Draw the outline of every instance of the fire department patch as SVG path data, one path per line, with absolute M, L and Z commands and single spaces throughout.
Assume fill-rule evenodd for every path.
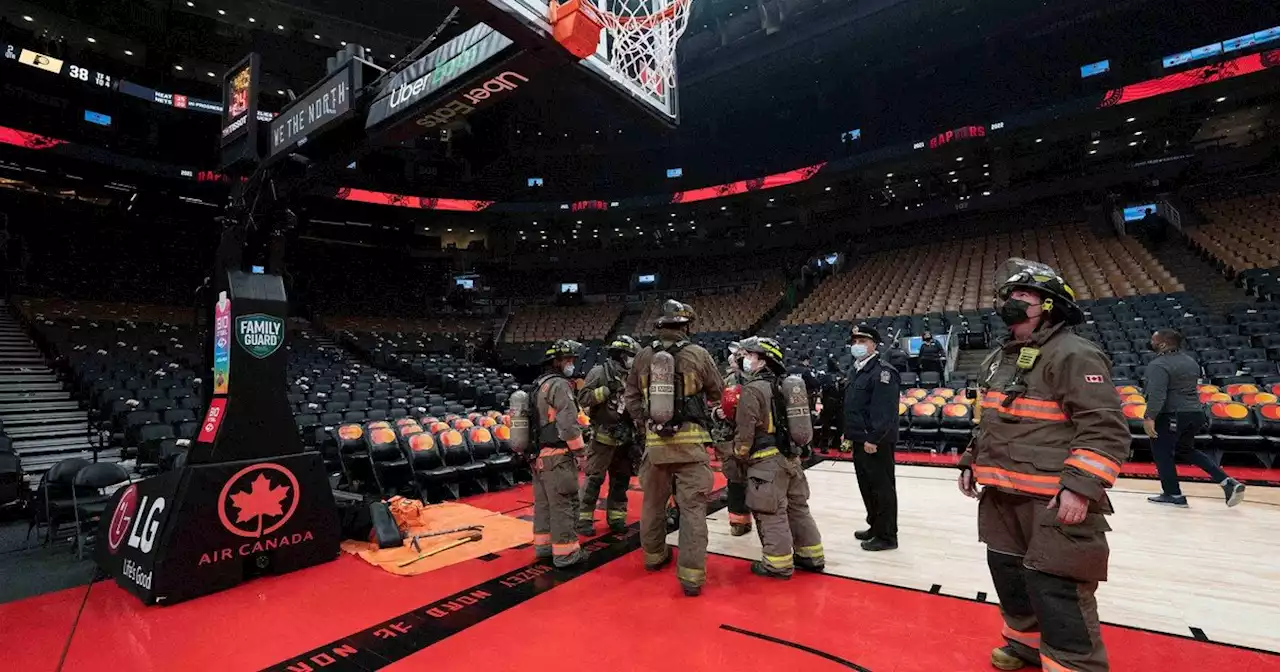
M 880 382 L 883 384 L 889 384 L 891 381 L 891 373 L 887 370 L 882 370 L 880 374 Z
M 1100 384 L 1104 382 L 1104 377 L 1101 375 L 1085 375 L 1085 382 L 1092 384 Z

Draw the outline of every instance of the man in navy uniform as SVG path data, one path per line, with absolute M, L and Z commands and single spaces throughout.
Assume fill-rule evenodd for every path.
M 868 552 L 897 549 L 897 498 L 895 478 L 894 448 L 898 438 L 898 412 L 900 381 L 899 372 L 877 354 L 877 347 L 883 344 L 879 332 L 865 323 L 854 327 L 850 337 L 850 350 L 853 360 L 845 393 L 842 450 L 852 451 L 856 475 L 867 515 L 868 529 L 856 532 L 855 537 L 862 541 L 861 547 Z

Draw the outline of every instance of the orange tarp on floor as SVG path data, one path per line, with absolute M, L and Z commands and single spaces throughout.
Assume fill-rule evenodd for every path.
M 397 521 L 408 523 L 408 531 L 401 527 L 406 539 L 402 548 L 377 549 L 376 544 L 363 541 L 345 540 L 341 546 L 343 550 L 391 573 L 406 576 L 416 575 L 527 543 L 533 543 L 532 523 L 464 504 L 450 502 L 423 507 L 417 510 L 416 520 L 408 521 L 398 514 Z M 420 553 L 409 546 L 412 535 L 471 525 L 483 525 L 483 538 L 479 541 L 463 544 L 404 567 L 398 566 L 419 557 Z M 459 532 L 420 540 L 421 553 L 426 553 L 466 537 L 468 532 Z

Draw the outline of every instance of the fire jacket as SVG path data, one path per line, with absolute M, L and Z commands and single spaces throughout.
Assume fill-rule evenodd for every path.
M 574 398 L 573 387 L 568 379 L 559 375 L 547 375 L 536 380 L 538 386 L 534 396 L 534 407 L 539 419 L 537 439 L 541 457 L 549 450 L 565 450 L 577 451 L 585 447 L 581 429 L 578 425 L 578 408 Z
M 723 381 L 712 357 L 704 348 L 692 343 L 686 343 L 674 354 L 675 374 L 680 381 L 678 385 L 686 398 L 700 396 L 700 402 L 714 404 L 720 402 L 723 389 Z M 649 428 L 645 428 L 645 455 L 655 464 L 709 461 L 705 447 L 712 442 L 708 427 L 699 422 L 685 421 L 671 436 L 662 436 Z M 628 375 L 624 392 L 624 401 L 628 414 L 635 419 L 647 419 L 649 376 L 650 363 L 656 351 L 654 345 L 669 349 L 684 340 L 686 336 L 679 330 L 658 329 L 658 341 L 639 352 Z M 681 408 L 682 400 L 676 399 L 677 408 Z M 704 409 L 703 413 L 709 419 L 709 411 Z
M 589 413 L 592 425 L 595 429 L 594 440 L 605 445 L 618 445 L 619 441 L 615 438 L 617 425 L 626 421 L 621 413 L 626 409 L 621 408 L 622 390 L 628 372 L 615 361 L 610 361 L 594 366 L 587 374 L 584 385 L 577 398 L 579 406 Z
M 980 380 L 981 416 L 972 443 L 959 462 L 962 468 L 972 468 L 977 483 L 1011 492 L 1050 499 L 1064 487 L 1098 504 L 1098 510 L 1111 511 L 1104 491 L 1113 485 L 1130 450 L 1130 436 L 1119 397 L 1111 381 L 1109 359 L 1098 348 L 1061 324 L 1036 331 L 1027 342 L 1009 342 L 986 358 Z
M 746 377 L 747 382 L 743 384 L 736 414 L 736 426 L 733 444 L 736 455 L 752 460 L 763 459 L 777 454 L 773 408 L 773 386 L 775 378 L 771 373 L 757 377 Z

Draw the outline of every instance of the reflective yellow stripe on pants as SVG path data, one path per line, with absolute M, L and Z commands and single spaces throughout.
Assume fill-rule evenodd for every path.
M 816 544 L 816 545 L 800 547 L 795 548 L 794 555 L 800 558 L 813 561 L 820 561 L 824 560 L 824 550 L 822 544 Z
M 763 556 L 765 563 L 769 568 L 781 571 L 791 570 L 794 566 L 793 555 L 789 554 L 781 556 L 773 556 L 765 554 Z

